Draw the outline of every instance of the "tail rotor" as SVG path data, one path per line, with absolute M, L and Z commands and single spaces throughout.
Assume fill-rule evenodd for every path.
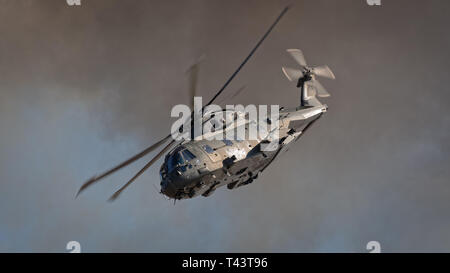
M 304 95 L 307 97 L 311 97 L 316 95 L 320 97 L 329 97 L 330 95 L 323 86 L 315 77 L 322 77 L 335 80 L 335 75 L 327 65 L 315 66 L 308 66 L 306 60 L 302 51 L 298 49 L 287 49 L 287 51 L 292 57 L 299 65 L 299 68 L 282 67 L 282 71 L 289 81 L 297 81 L 297 87 L 303 88 L 303 90 L 306 85 L 308 92 Z

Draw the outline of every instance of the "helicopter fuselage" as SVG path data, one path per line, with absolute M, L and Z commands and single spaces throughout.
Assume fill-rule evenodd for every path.
M 288 145 L 299 138 L 327 109 L 326 105 L 320 104 L 316 106 L 305 106 L 292 109 L 280 109 L 279 121 L 278 148 L 272 151 L 264 151 L 260 146 L 266 139 L 248 140 L 206 140 L 208 139 L 186 141 L 179 144 L 168 153 L 160 169 L 161 185 L 161 193 L 176 200 L 192 198 L 200 195 L 209 196 L 219 187 L 226 185 L 228 189 L 234 189 L 252 183 L 265 168 L 272 163 L 279 153 L 283 151 Z M 248 126 L 247 122 L 240 126 Z

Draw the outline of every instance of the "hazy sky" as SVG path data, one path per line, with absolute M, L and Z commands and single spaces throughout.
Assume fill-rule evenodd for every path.
M 383 251 L 450 251 L 450 106 L 449 47 L 450 1 L 382 0 L 382 7 L 369 7 L 365 0 L 233 1 L 200 0 L 156 1 L 81 0 L 81 7 L 69 7 L 64 0 L 0 0 L 0 252 L 64 252 L 67 241 L 80 241 L 83 252 L 238 252 L 366 252 L 367 241 L 379 240 Z M 200 197 L 175 204 L 158 195 L 160 162 L 150 169 L 113 204 L 105 200 L 149 160 L 150 156 L 96 185 L 75 200 L 75 193 L 85 180 L 134 154 L 167 134 L 171 126 L 170 110 L 173 105 L 188 102 L 186 70 L 202 53 L 207 56 L 200 70 L 199 93 L 208 101 L 244 58 L 282 9 L 289 1 L 295 4 L 227 90 L 235 91 L 245 84 L 248 88 L 229 103 L 297 105 L 299 98 L 298 90 L 281 74 L 281 65 L 296 65 L 285 52 L 285 48 L 301 48 L 310 64 L 329 64 L 338 79 L 321 81 L 333 96 L 322 101 L 330 107 L 328 113 L 284 155 L 279 157 L 253 184 L 233 191 L 221 188 L 208 198 Z

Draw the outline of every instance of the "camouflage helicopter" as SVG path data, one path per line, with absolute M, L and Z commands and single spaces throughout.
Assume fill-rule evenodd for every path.
M 269 152 L 260 148 L 262 144 L 270 142 L 264 138 L 237 140 L 209 140 L 204 138 L 174 139 L 171 134 L 139 153 L 115 167 L 99 175 L 93 177 L 83 184 L 76 196 L 88 187 L 111 174 L 143 157 L 168 142 L 144 167 L 123 186 L 111 196 L 110 201 L 115 200 L 122 192 L 126 188 L 151 166 L 165 154 L 164 161 L 160 169 L 161 193 L 174 200 L 187 199 L 201 195 L 206 197 L 211 195 L 217 188 L 226 185 L 228 189 L 234 189 L 251 183 L 257 178 L 259 173 L 263 172 L 288 145 L 299 139 L 327 110 L 327 106 L 321 103 L 316 97 L 328 97 L 329 93 L 315 77 L 336 78 L 328 66 L 308 66 L 302 52 L 298 49 L 288 49 L 287 51 L 298 64 L 300 68 L 291 68 L 283 67 L 282 71 L 289 81 L 296 81 L 296 85 L 300 90 L 300 105 L 294 108 L 279 108 L 278 132 L 276 142 L 277 148 Z M 243 62 L 210 101 L 203 107 L 202 111 L 216 100 L 242 68 L 290 7 L 286 7 L 277 18 Z M 251 121 L 243 112 L 222 110 L 224 116 L 231 115 L 245 121 L 240 124 L 233 122 L 224 126 L 213 132 L 218 133 L 240 126 L 248 127 Z M 195 97 L 196 80 L 198 72 L 198 63 L 190 68 L 191 77 L 190 94 Z M 212 112 L 202 117 L 202 124 L 208 123 L 215 113 Z M 192 123 L 192 118 L 187 121 Z

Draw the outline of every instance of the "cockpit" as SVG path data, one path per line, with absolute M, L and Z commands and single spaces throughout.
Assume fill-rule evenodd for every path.
M 163 164 L 160 169 L 161 183 L 162 189 L 167 195 L 168 191 L 171 193 L 175 194 L 176 190 L 185 186 L 184 184 L 187 183 L 193 179 L 197 178 L 198 174 L 195 167 L 197 160 L 198 162 L 196 155 L 184 146 L 178 147 L 167 155 Z
M 174 168 L 175 168 L 179 165 L 183 164 L 184 161 L 180 152 L 177 152 L 168 157 L 167 162 L 167 170 L 168 172 L 172 172 Z
M 180 150 L 176 150 L 171 154 L 170 154 L 166 161 L 167 163 L 167 170 L 170 174 L 175 168 L 179 167 L 183 170 L 180 171 L 185 171 L 186 167 L 186 163 L 187 164 L 191 161 L 197 157 L 192 153 L 192 152 L 187 149 L 178 149 Z

